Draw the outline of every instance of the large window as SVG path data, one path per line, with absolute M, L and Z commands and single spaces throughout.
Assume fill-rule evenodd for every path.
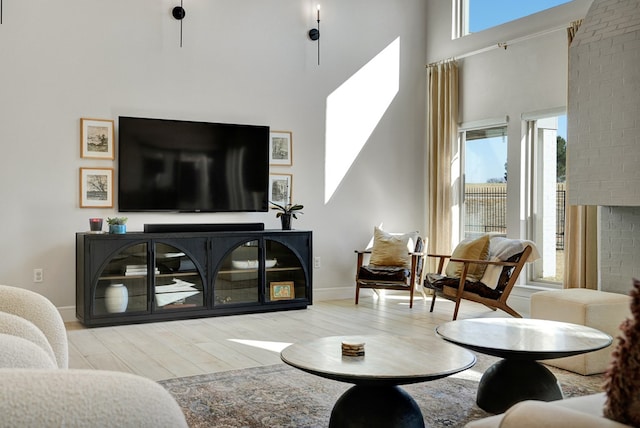
M 535 242 L 541 257 L 534 263 L 528 266 L 528 280 L 538 282 L 544 282 L 550 285 L 562 282 L 564 270 L 566 142 L 566 116 L 551 113 L 526 119 L 526 149 L 523 155 L 526 159 L 522 166 L 526 172 L 526 189 L 508 191 L 509 181 L 507 170 L 508 138 L 506 125 L 497 125 L 479 128 L 468 128 L 460 131 L 460 164 L 461 178 L 459 211 L 455 211 L 454 215 L 459 216 L 459 234 L 454 230 L 454 240 L 475 237 L 487 233 L 509 236 L 522 236 Z M 513 219 L 518 205 L 526 210 L 526 231 L 507 230 L 507 225 L 515 223 Z M 520 201 L 508 200 L 508 192 L 514 198 Z
M 566 115 L 540 118 L 527 121 L 527 143 L 529 147 L 530 169 L 531 173 L 530 182 L 529 233 L 529 238 L 535 242 L 542 257 L 534 263 L 530 280 L 557 283 L 562 282 L 564 269 L 565 229 L 565 201 L 566 189 L 565 185 L 566 163 Z
M 457 33 L 453 37 L 461 37 L 468 34 L 478 32 L 493 27 L 563 4 L 568 3 L 573 0 L 453 0 L 454 22 L 454 28 L 457 28 Z
M 463 157 L 464 185 L 462 221 L 463 238 L 472 237 L 488 233 L 494 233 L 506 235 L 507 189 L 507 126 L 497 126 L 486 128 L 465 130 L 461 136 Z

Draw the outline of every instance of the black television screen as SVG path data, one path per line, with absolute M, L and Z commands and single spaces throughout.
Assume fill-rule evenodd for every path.
M 269 127 L 265 126 L 212 123 L 128 117 L 119 117 L 118 184 L 118 211 L 239 212 L 268 211 L 269 147 Z

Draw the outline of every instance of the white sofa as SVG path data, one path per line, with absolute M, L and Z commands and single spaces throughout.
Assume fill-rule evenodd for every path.
M 185 418 L 179 406 L 170 394 L 156 382 L 139 376 L 126 373 L 95 370 L 78 370 L 68 369 L 68 343 L 63 320 L 54 305 L 45 297 L 25 289 L 0 285 L 0 416 L 0 427 L 188 427 Z
M 533 401 L 525 401 L 515 404 L 503 414 L 493 416 L 468 423 L 465 427 L 472 428 L 490 428 L 494 427 L 509 428 L 620 428 L 628 426 L 603 417 L 603 411 L 605 397 L 604 393 L 590 395 L 549 402 Z

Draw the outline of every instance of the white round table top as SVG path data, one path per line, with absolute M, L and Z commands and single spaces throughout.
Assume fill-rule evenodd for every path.
M 335 380 L 357 384 L 394 385 L 407 384 L 437 379 L 468 369 L 476 363 L 476 357 L 472 353 L 458 346 L 452 345 L 435 336 L 415 337 L 402 337 L 385 335 L 341 336 L 327 337 L 293 344 L 281 351 L 281 358 L 285 363 L 312 374 Z M 360 357 L 342 356 L 342 342 L 351 343 L 364 343 L 365 355 Z
M 503 358 L 516 358 L 534 360 L 540 360 L 575 355 L 593 351 L 607 347 L 612 343 L 612 337 L 596 329 L 590 327 L 569 323 L 536 319 L 508 318 L 480 318 L 451 321 L 436 327 L 436 332 L 443 338 L 448 341 L 482 353 Z

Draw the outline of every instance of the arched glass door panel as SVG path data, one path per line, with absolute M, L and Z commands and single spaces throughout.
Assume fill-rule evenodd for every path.
M 304 271 L 301 260 L 290 248 L 283 244 L 273 240 L 265 239 L 265 261 L 266 283 L 265 302 L 307 298 L 306 293 L 306 280 Z
M 214 282 L 214 307 L 237 304 L 255 303 L 259 303 L 260 267 L 260 252 L 258 240 L 250 240 L 236 247 L 228 253 L 221 263 Z
M 205 305 L 204 279 L 203 267 L 199 265 L 197 261 L 182 249 L 166 243 L 156 243 L 155 247 L 154 290 L 154 310 L 158 311 L 201 308 Z
M 104 267 L 98 275 L 93 295 L 93 316 L 111 316 L 148 311 L 148 285 L 147 268 L 148 264 L 146 243 L 139 243 L 127 247 L 115 254 L 105 263 Z

